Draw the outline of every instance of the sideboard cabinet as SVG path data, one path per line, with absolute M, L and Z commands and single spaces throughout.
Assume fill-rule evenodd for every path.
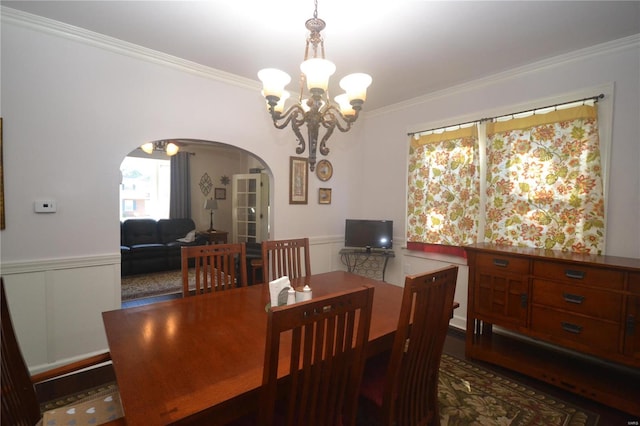
M 541 249 L 519 248 L 482 243 L 466 247 L 469 269 L 466 356 L 498 365 L 514 370 L 640 417 L 640 300 L 640 259 L 567 253 Z

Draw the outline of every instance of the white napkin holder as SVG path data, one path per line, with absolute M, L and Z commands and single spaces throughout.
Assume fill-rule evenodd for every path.
M 288 292 L 291 287 L 291 284 L 289 279 L 286 275 L 273 281 L 269 282 L 269 285 L 271 304 L 272 307 L 287 305 L 288 299 Z

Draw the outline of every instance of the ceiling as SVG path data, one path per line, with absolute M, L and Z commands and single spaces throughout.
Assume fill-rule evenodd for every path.
M 569 52 L 640 33 L 640 1 L 450 1 L 394 0 L 383 2 L 368 0 L 318 0 L 318 17 L 327 22 L 324 34 L 326 57 L 338 66 L 330 91 L 333 96 L 339 93 L 336 82 L 343 76 L 352 72 L 367 72 L 374 78 L 364 110 L 372 110 Z M 267 67 L 281 68 L 292 76 L 294 82 L 287 87 L 294 92 L 298 91 L 299 64 L 303 59 L 306 34 L 305 21 L 313 16 L 314 1 L 310 0 L 212 0 L 208 1 L 1 1 L 1 5 L 70 24 L 256 81 L 258 70 Z

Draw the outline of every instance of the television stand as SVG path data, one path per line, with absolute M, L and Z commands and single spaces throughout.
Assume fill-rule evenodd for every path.
M 389 258 L 394 258 L 395 254 L 392 250 L 368 248 L 344 248 L 340 250 L 341 259 L 343 264 L 347 266 L 348 272 L 358 273 L 369 276 L 373 274 L 381 274 L 383 282 L 385 279 L 385 274 L 387 265 Z

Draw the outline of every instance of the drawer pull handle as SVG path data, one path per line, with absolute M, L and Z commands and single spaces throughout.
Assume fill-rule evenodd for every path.
M 568 278 L 577 279 L 584 279 L 585 273 L 584 271 L 574 270 L 565 270 L 565 274 Z
M 570 323 L 565 322 L 561 322 L 562 328 L 566 331 L 575 334 L 580 334 L 583 328 L 582 326 Z
M 584 296 L 578 295 L 573 294 L 563 293 L 563 297 L 566 302 L 571 303 L 578 304 L 582 304 L 585 298 Z
M 633 315 L 628 315 L 626 322 L 626 331 L 629 336 L 631 336 L 635 334 L 635 329 L 636 323 L 635 316 Z
M 496 266 L 503 267 L 507 267 L 509 263 L 509 261 L 505 259 L 500 259 L 494 258 L 493 260 L 493 264 Z

